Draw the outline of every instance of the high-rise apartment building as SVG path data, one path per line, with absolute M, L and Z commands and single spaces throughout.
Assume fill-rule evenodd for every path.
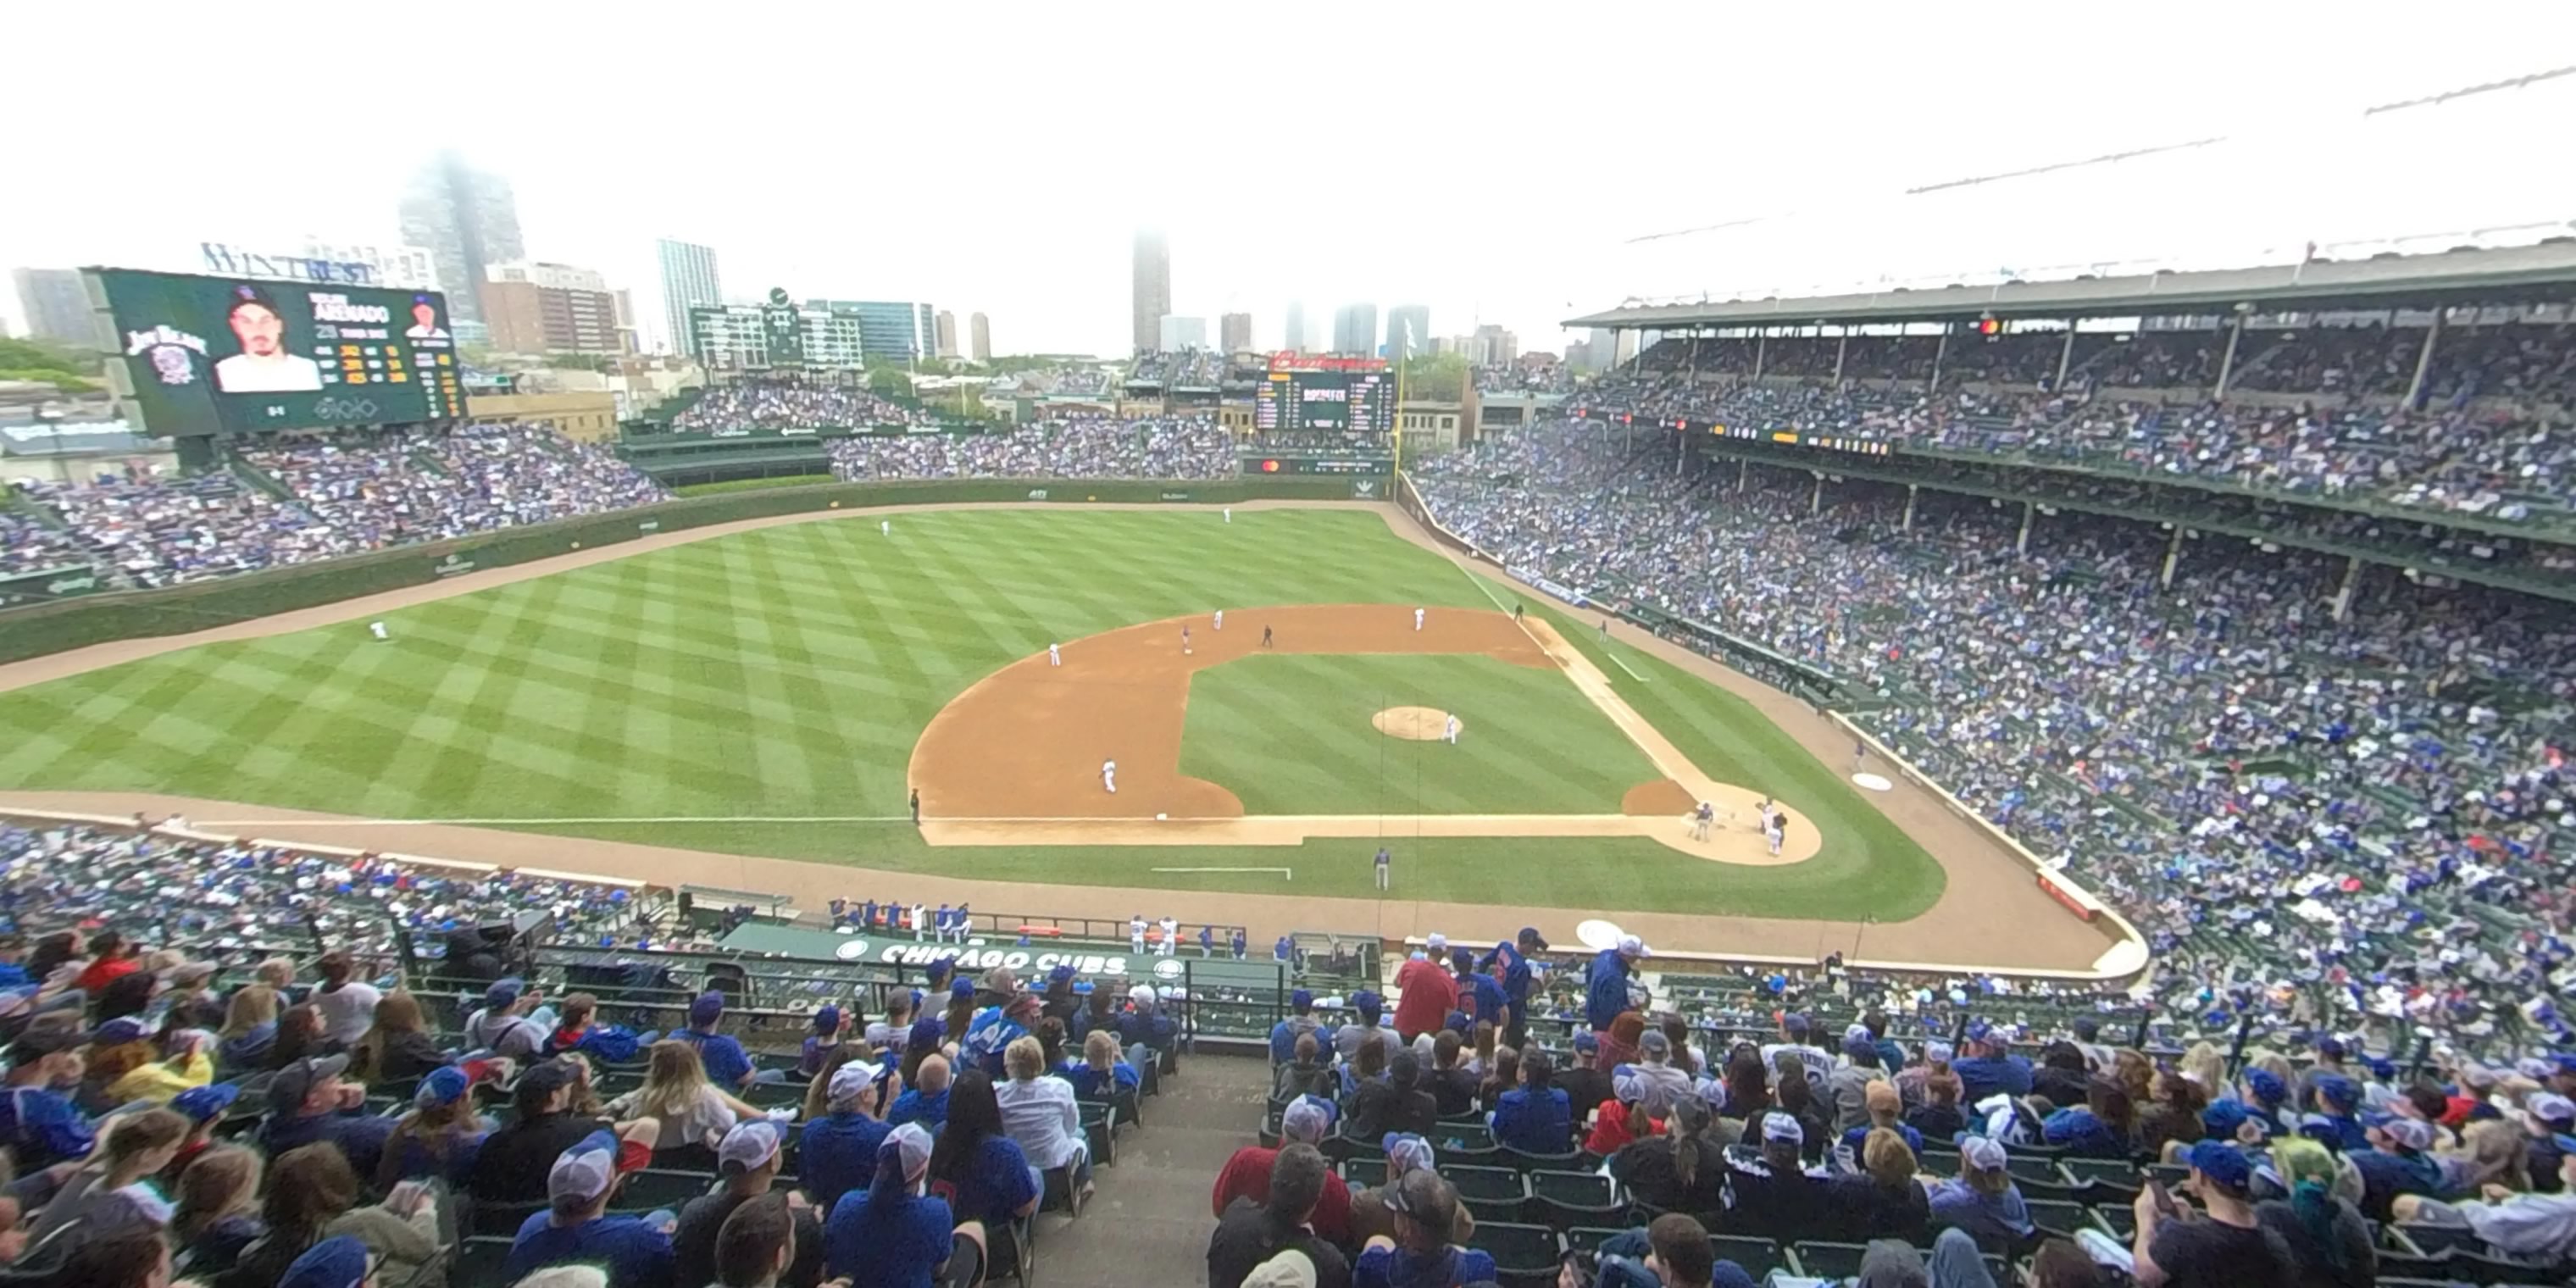
M 479 287 L 488 280 L 491 266 L 522 260 L 526 255 L 511 187 L 505 179 L 467 166 L 458 154 L 442 153 L 415 174 L 398 207 L 399 232 L 403 242 L 430 250 L 439 281 L 448 285 L 451 315 L 460 322 L 482 324 Z
M 941 310 L 935 316 L 936 355 L 942 359 L 953 359 L 959 356 L 956 319 L 951 311 Z
M 1301 352 L 1307 348 L 1305 309 L 1301 302 L 1291 302 L 1287 307 L 1284 322 L 1284 332 L 1279 349 Z
M 1207 335 L 1206 320 L 1202 317 L 1174 315 L 1166 315 L 1158 319 L 1156 348 L 1164 352 L 1179 352 L 1185 350 L 1206 348 Z
M 491 265 L 479 292 L 482 317 L 492 348 L 502 352 L 532 354 L 563 352 L 598 354 L 623 353 L 616 298 L 596 271 L 549 263 L 504 263 Z
M 698 351 L 695 337 L 691 332 L 690 309 L 722 305 L 723 301 L 716 254 L 711 247 L 667 238 L 656 240 L 666 321 L 674 353 L 694 354 Z
M 978 363 L 989 363 L 992 358 L 988 319 L 982 311 L 972 313 L 970 320 L 971 343 L 970 350 L 972 359 Z
M 1159 346 L 1161 319 L 1171 312 L 1170 252 L 1165 238 L 1160 232 L 1139 231 L 1134 240 L 1131 338 L 1136 351 L 1152 350 Z
M 1353 356 L 1372 356 L 1376 353 L 1378 312 L 1375 304 L 1355 304 L 1342 307 L 1335 314 L 1333 352 Z
M 1386 357 L 1391 361 L 1399 361 L 1428 353 L 1432 337 L 1429 325 L 1429 309 L 1421 305 L 1401 305 L 1388 310 L 1385 339 Z
M 13 281 L 30 338 L 93 349 L 98 343 L 91 311 L 77 270 L 22 268 L 13 269 Z
M 1248 352 L 1252 350 L 1252 319 L 1249 313 L 1235 312 L 1221 315 L 1220 324 L 1221 347 L 1224 352 L 1230 354 Z
M 911 302 L 807 300 L 806 310 L 845 313 L 855 319 L 866 359 L 907 363 L 936 351 L 935 319 L 929 305 Z
M 1471 355 L 1472 360 L 1483 365 L 1506 365 L 1515 361 L 1518 355 L 1516 335 L 1496 324 L 1485 324 L 1478 327 L 1473 337 L 1474 350 Z

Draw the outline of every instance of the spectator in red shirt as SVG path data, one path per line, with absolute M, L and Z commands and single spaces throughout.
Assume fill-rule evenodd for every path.
M 94 952 L 93 959 L 74 980 L 73 987 L 94 996 L 114 980 L 135 972 L 142 965 L 136 956 L 139 946 L 125 941 L 119 932 L 104 929 L 90 942 Z
M 1282 1114 L 1280 1147 L 1276 1149 L 1250 1145 L 1237 1150 L 1219 1171 L 1212 1194 L 1212 1209 L 1220 1218 L 1236 1198 L 1248 1198 L 1257 1206 L 1267 1206 L 1273 1168 L 1280 1149 L 1299 1143 L 1320 1147 L 1335 1121 L 1336 1111 L 1331 1102 L 1308 1094 L 1290 1102 Z M 1351 1195 L 1344 1180 L 1337 1172 L 1327 1172 L 1320 1197 L 1308 1222 L 1318 1236 L 1337 1244 L 1349 1241 Z
M 1457 1009 L 1458 996 L 1456 982 L 1436 957 L 1413 957 L 1397 971 L 1396 984 L 1401 993 L 1394 1017 L 1394 1026 L 1399 1037 L 1408 1045 L 1425 1033 L 1436 1033 L 1442 1029 L 1450 1012 Z

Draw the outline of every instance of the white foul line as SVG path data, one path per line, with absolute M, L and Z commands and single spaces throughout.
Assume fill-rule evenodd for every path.
M 1507 612 L 1511 611 L 1492 590 L 1487 579 L 1460 565 L 1459 570 L 1473 582 L 1500 609 Z M 1650 683 L 1648 679 L 1627 664 L 1605 645 L 1603 652 L 1618 667 L 1640 683 Z M 1540 641 L 1517 616 L 1514 623 L 1527 635 L 1544 649 L 1544 641 Z
M 1241 867 L 1200 866 L 1196 867 L 1157 867 L 1149 870 L 1156 873 L 1249 873 L 1276 872 L 1282 875 L 1283 880 L 1293 881 L 1293 869 L 1286 867 Z
M 1613 651 L 1605 647 L 1603 651 L 1608 658 L 1624 672 L 1642 683 L 1649 682 L 1646 678 L 1631 667 Z

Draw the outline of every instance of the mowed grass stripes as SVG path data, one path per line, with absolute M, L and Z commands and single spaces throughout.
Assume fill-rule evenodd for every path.
M 1372 513 L 1264 509 L 1237 513 L 1028 510 L 903 513 L 884 536 L 874 518 L 803 523 L 719 537 L 407 609 L 387 616 L 390 641 L 369 639 L 363 621 L 283 636 L 209 645 L 0 695 L 0 784 L 19 789 L 145 790 L 378 818 L 737 819 L 703 824 L 553 823 L 524 830 L 996 878 L 1198 889 L 1276 889 L 1276 878 L 1235 874 L 1157 874 L 1155 867 L 1300 865 L 1295 889 L 1320 895 L 1371 893 L 1367 855 L 1338 843 L 1295 848 L 932 850 L 905 824 L 779 824 L 786 817 L 896 818 L 904 814 L 905 770 L 920 729 L 950 698 L 1000 665 L 1070 639 L 1139 621 L 1263 603 L 1374 603 L 1491 608 L 1486 593 L 1446 561 L 1396 539 Z M 1901 838 L 1826 819 L 1826 858 L 1789 869 L 1729 869 L 1685 857 L 1647 841 L 1402 842 L 1408 897 L 1597 903 L 1603 889 L 1629 889 L 1654 908 L 1804 915 L 1908 915 L 1930 904 L 1914 878 L 1885 884 L 1876 875 L 1887 864 L 1939 870 Z M 1457 691 L 1498 714 L 1475 718 L 1454 779 L 1424 775 L 1428 808 L 1615 810 L 1618 791 L 1653 775 L 1631 748 L 1595 746 L 1606 725 L 1560 676 L 1534 671 L 1492 678 L 1492 691 Z M 1255 700 L 1209 719 L 1279 726 L 1268 746 L 1247 736 L 1200 739 L 1195 695 L 1189 754 L 1231 762 L 1207 775 L 1246 793 L 1265 779 L 1316 803 L 1297 811 L 1359 812 L 1369 776 L 1350 747 L 1380 737 L 1357 721 L 1263 721 Z M 1725 754 L 1766 760 L 1783 740 L 1746 707 L 1676 672 L 1628 697 L 1722 778 Z M 1450 668 L 1437 684 L 1482 687 L 1480 659 L 1370 659 Z M 1580 705 L 1562 718 L 1510 713 L 1541 698 Z M 1838 892 L 1807 878 L 1831 867 Z M 710 861 L 708 880 L 723 883 L 724 865 Z
M 1480 655 L 1371 655 L 1254 654 L 1196 674 L 1192 677 L 1182 756 L 1182 772 L 1229 787 L 1252 814 L 1616 814 L 1627 789 L 1660 777 L 1649 760 L 1559 671 L 1518 666 Z M 1403 740 L 1378 732 L 1371 721 L 1378 712 L 1400 705 L 1457 713 L 1463 726 L 1459 744 Z

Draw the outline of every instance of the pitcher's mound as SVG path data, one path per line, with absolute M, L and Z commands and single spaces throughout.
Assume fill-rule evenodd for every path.
M 1382 710 L 1373 716 L 1372 723 L 1379 732 L 1395 738 L 1435 742 L 1444 738 L 1448 713 L 1431 708 L 1415 706 L 1401 706 Z M 1461 719 L 1460 727 L 1462 732 L 1466 724 Z

